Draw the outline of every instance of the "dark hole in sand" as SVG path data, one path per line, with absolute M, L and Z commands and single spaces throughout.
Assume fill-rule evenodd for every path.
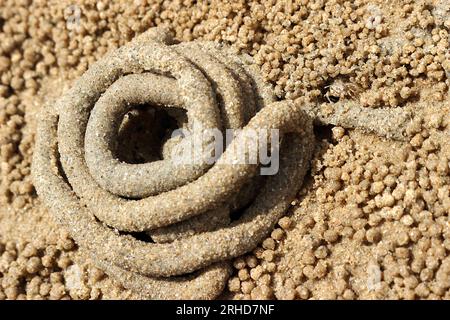
M 333 125 L 322 125 L 318 126 L 314 126 L 314 134 L 317 139 L 322 140 L 327 140 L 328 142 L 333 143 L 332 134 Z
M 131 232 L 119 231 L 119 235 L 124 236 L 126 235 L 129 236 L 133 237 L 134 239 L 148 243 L 154 243 L 154 242 L 151 237 L 146 231 L 142 232 Z
M 145 163 L 155 161 L 162 159 L 162 148 L 164 142 L 178 126 L 178 121 L 168 113 L 177 112 L 178 120 L 186 116 L 185 110 L 172 108 L 170 112 L 166 111 L 169 109 L 148 105 L 140 105 L 136 106 L 125 115 L 118 134 L 118 150 L 116 155 L 118 159 L 126 163 L 135 164 Z

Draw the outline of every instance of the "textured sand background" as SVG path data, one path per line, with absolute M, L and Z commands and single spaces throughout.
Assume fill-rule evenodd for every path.
M 273 85 L 278 97 L 290 99 L 305 98 L 314 102 L 334 102 L 351 99 L 368 108 L 391 106 L 408 108 L 415 112 L 407 131 L 411 138 L 409 142 L 395 142 L 357 131 L 334 127 L 316 127 L 317 143 L 311 173 L 287 217 L 280 220 L 279 226 L 254 252 L 234 261 L 234 273 L 224 294 L 225 298 L 332 299 L 402 298 L 407 299 L 450 299 L 450 167 L 450 98 L 448 93 L 450 74 L 450 4 L 447 0 L 425 1 L 230 1 L 229 5 L 221 1 L 102 1 L 0 1 L 0 299 L 57 299 L 140 298 L 137 294 L 122 288 L 90 264 L 85 254 L 54 221 L 36 195 L 31 180 L 30 171 L 37 112 L 47 103 L 58 96 L 95 61 L 107 52 L 124 44 L 136 35 L 153 26 L 167 25 L 180 41 L 200 39 L 224 42 L 254 57 L 266 81 Z M 139 140 L 133 147 L 140 149 Z

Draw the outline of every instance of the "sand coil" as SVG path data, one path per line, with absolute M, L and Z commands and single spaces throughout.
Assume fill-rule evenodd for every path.
M 60 223 L 66 227 L 78 245 L 89 251 L 97 264 L 126 287 L 137 290 L 149 297 L 159 299 L 190 298 L 203 299 L 216 297 L 223 289 L 230 272 L 227 260 L 252 250 L 273 228 L 300 187 L 307 169 L 313 146 L 312 123 L 308 116 L 291 102 L 275 102 L 272 92 L 262 81 L 248 59 L 233 54 L 230 50 L 211 43 L 199 42 L 172 44 L 167 32 L 151 30 L 94 64 L 55 105 L 40 116 L 33 166 L 34 181 L 38 193 Z M 200 133 L 193 123 L 201 123 L 201 128 L 242 129 L 212 166 L 203 160 L 194 165 L 175 165 L 170 158 L 139 164 L 129 164 L 116 159 L 117 132 L 124 115 L 135 105 L 148 103 L 163 108 L 186 110 L 187 120 L 182 124 L 193 133 L 185 142 Z M 237 147 L 246 141 L 246 132 L 279 129 L 284 136 L 280 151 L 280 170 L 276 175 L 265 177 L 263 181 L 257 175 L 258 164 L 235 164 Z M 153 240 L 148 242 L 136 239 L 130 232 L 147 232 Z M 246 208 L 238 220 L 230 221 L 230 211 Z M 256 150 L 261 146 L 255 141 L 249 145 Z M 256 195 L 248 190 L 259 190 Z

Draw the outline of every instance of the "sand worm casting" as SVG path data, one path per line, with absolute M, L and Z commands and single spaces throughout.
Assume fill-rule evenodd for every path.
M 66 228 L 79 246 L 87 250 L 99 267 L 127 287 L 155 299 L 208 299 L 216 297 L 222 292 L 231 271 L 229 260 L 253 249 L 270 233 L 277 222 L 285 213 L 302 184 L 314 147 L 313 122 L 339 125 L 351 128 L 359 127 L 387 137 L 402 139 L 409 114 L 399 109 L 362 109 L 350 102 L 330 104 L 326 110 L 317 106 L 307 106 L 291 101 L 276 102 L 271 88 L 265 84 L 249 57 L 234 54 L 230 49 L 211 42 L 194 42 L 174 44 L 165 30 L 152 29 L 95 63 L 53 106 L 44 111 L 40 117 L 33 165 L 34 182 L 39 195 L 54 214 L 56 220 Z M 183 142 L 169 137 L 163 141 L 162 160 L 142 163 L 127 163 L 118 159 L 118 133 L 125 115 L 136 106 L 146 104 L 171 114 L 179 126 L 192 131 L 192 135 L 180 140 L 189 140 L 197 135 L 194 123 L 201 123 L 201 128 L 242 129 L 213 165 L 203 162 L 190 165 L 176 165 L 166 151 Z M 258 176 L 258 164 L 235 164 L 237 146 L 243 144 L 248 130 L 259 131 L 278 128 L 282 136 L 278 174 L 265 177 Z M 147 233 L 149 241 L 136 239 L 134 233 Z M 248 152 L 257 152 L 260 145 L 255 141 Z M 241 212 L 237 217 L 232 212 Z

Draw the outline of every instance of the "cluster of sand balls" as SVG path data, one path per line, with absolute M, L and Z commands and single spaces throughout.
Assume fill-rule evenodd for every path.
M 24 112 L 25 107 L 17 96 L 13 96 L 7 99 L 0 97 L 0 105 L 1 103 L 0 113 L 0 172 L 1 177 L 0 184 L 0 203 L 7 203 L 12 202 L 15 209 L 23 209 L 29 201 L 29 197 L 33 192 L 33 188 L 30 177 L 30 170 L 31 146 L 33 142 L 33 137 L 29 135 L 24 136 L 22 130 L 25 124 Z
M 296 225 L 292 224 L 292 218 L 284 217 L 278 224 L 285 229 L 290 229 L 287 238 L 280 242 L 283 231 L 275 232 L 254 251 L 254 255 L 235 261 L 234 265 L 238 275 L 229 281 L 229 290 L 236 293 L 235 298 L 322 299 L 386 298 L 393 299 L 449 299 L 450 278 L 449 241 L 450 231 L 448 223 L 450 208 L 449 178 L 450 166 L 448 147 L 448 105 L 441 110 L 434 108 L 424 116 L 417 116 L 410 124 L 407 130 L 412 138 L 409 143 L 401 145 L 394 142 L 376 142 L 384 147 L 379 149 L 370 147 L 371 140 L 364 142 L 359 134 L 347 134 L 341 126 L 332 129 L 333 144 L 324 139 L 322 147 L 325 152 L 313 168 L 313 183 L 315 191 L 307 194 L 302 203 L 294 211 Z M 395 155 L 387 157 L 383 152 L 387 148 L 399 148 Z
M 441 100 L 448 88 L 445 82 L 449 47 L 448 18 L 436 17 L 426 2 L 415 3 L 402 1 L 399 10 L 391 16 L 383 16 L 388 13 L 380 6 L 362 1 L 301 1 L 291 5 L 269 5 L 261 13 L 263 26 L 268 25 L 272 33 L 255 53 L 255 59 L 260 65 L 267 79 L 275 84 L 277 93 L 292 99 L 307 95 L 314 99 L 323 99 L 324 88 L 334 98 L 352 97 L 365 106 L 399 106 L 420 93 L 417 88 L 439 83 L 435 94 L 437 100 Z M 405 38 L 390 34 L 393 25 L 398 22 L 396 14 L 407 21 L 400 27 L 406 34 Z M 431 33 L 424 30 L 432 29 Z
M 417 85 L 442 83 L 448 71 L 448 44 L 449 12 L 445 1 L 428 2 L 424 1 L 402 1 L 397 11 L 388 15 L 381 4 L 377 5 L 364 1 L 267 1 L 235 1 L 228 3 L 213 1 L 209 4 L 186 1 L 135 1 L 131 2 L 105 2 L 62 1 L 48 9 L 45 1 L 5 1 L 2 17 L 2 32 L 7 40 L 2 45 L 2 59 L 0 63 L 0 70 L 10 70 L 2 76 L 2 92 L 37 88 L 39 80 L 43 75 L 58 73 L 62 68 L 79 74 L 108 50 L 116 48 L 150 27 L 157 25 L 167 25 L 174 31 L 177 39 L 188 41 L 199 38 L 230 43 L 238 49 L 251 54 L 260 66 L 265 78 L 274 84 L 277 94 L 292 99 L 307 94 L 317 97 L 324 86 L 331 85 L 342 78 L 368 94 L 361 99 L 369 105 L 399 105 L 417 93 Z M 399 18 L 405 21 L 400 27 L 404 37 L 389 33 Z M 382 91 L 390 89 L 386 98 L 378 97 Z M 448 88 L 442 87 L 437 92 L 445 92 Z
M 4 241 L 0 238 L 0 300 L 31 299 L 51 299 L 55 300 L 66 299 L 97 299 L 101 297 L 101 290 L 93 287 L 104 278 L 104 273 L 99 269 L 90 267 L 87 273 L 85 282 L 78 281 L 79 275 L 73 275 L 74 271 L 78 271 L 79 267 L 71 260 L 71 253 L 76 249 L 76 245 L 66 232 L 61 232 L 60 236 L 37 240 L 32 242 L 24 241 Z
M 270 236 L 263 240 L 260 246 L 259 246 L 249 254 L 238 258 L 232 262 L 237 274 L 228 280 L 228 291 L 233 294 L 233 299 L 254 299 L 258 300 L 271 299 L 275 298 L 273 287 L 273 276 L 277 269 L 276 262 L 278 258 L 277 249 L 279 244 L 285 237 L 287 231 L 291 230 L 293 226 L 293 222 L 290 217 L 286 216 L 278 220 L 277 227 L 271 232 Z

